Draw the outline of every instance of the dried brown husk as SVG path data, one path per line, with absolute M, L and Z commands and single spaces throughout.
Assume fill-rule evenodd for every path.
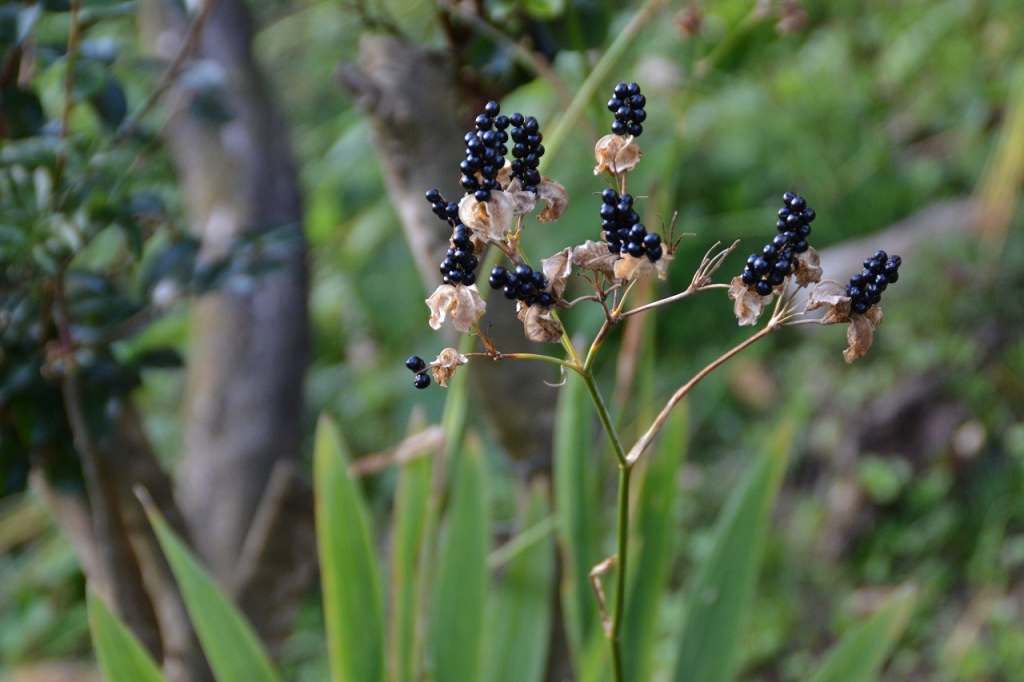
M 436 330 L 440 329 L 446 318 L 450 316 L 455 329 L 460 332 L 468 332 L 483 316 L 486 310 L 486 305 L 475 284 L 470 286 L 461 285 L 441 284 L 426 301 L 430 312 L 429 325 Z
M 614 278 L 615 263 L 619 260 L 619 255 L 609 251 L 608 246 L 605 242 L 597 242 L 588 239 L 583 245 L 578 246 L 573 250 L 572 259 L 574 264 L 581 268 L 604 274 L 610 278 Z
M 551 307 L 542 307 L 536 304 L 529 306 L 519 303 L 518 319 L 524 324 L 525 335 L 530 341 L 552 343 L 559 343 L 564 330 L 560 322 L 554 318 Z
M 754 288 L 743 283 L 741 276 L 736 276 L 730 283 L 728 294 L 729 298 L 734 300 L 734 313 L 737 318 L 739 326 L 753 326 L 773 299 L 773 295 L 763 296 L 759 295 Z
M 435 361 L 429 364 L 432 368 L 435 381 L 441 386 L 446 387 L 446 381 L 454 375 L 458 366 L 468 363 L 468 357 L 459 353 L 455 348 L 446 348 L 440 353 Z
M 489 199 L 485 202 L 479 202 L 472 193 L 465 195 L 459 203 L 459 217 L 461 222 L 488 241 L 501 242 L 509 232 L 515 217 L 515 204 L 513 198 L 503 191 L 491 190 Z
M 595 157 L 598 163 L 594 171 L 595 176 L 607 171 L 617 176 L 621 175 L 632 170 L 643 156 L 642 152 L 631 136 L 626 138 L 613 134 L 602 137 L 595 146 Z
M 566 188 L 558 182 L 546 176 L 542 176 L 541 183 L 537 185 L 537 198 L 545 203 L 545 207 L 538 217 L 538 222 L 545 223 L 556 220 L 562 216 L 568 208 L 569 200 Z
M 549 281 L 549 290 L 556 299 L 562 298 L 568 279 L 571 275 L 573 262 L 571 248 L 567 247 L 551 257 L 541 261 L 542 271 Z
M 623 255 L 614 263 L 614 278 L 622 280 L 629 280 L 656 273 L 659 279 L 666 279 L 669 264 L 673 259 L 673 255 L 665 253 L 658 261 L 653 262 L 645 256 L 636 258 L 628 254 Z
M 817 251 L 813 247 L 809 247 L 806 252 L 797 255 L 796 266 L 794 272 L 794 278 L 799 287 L 805 287 L 809 284 L 813 283 L 817 283 L 821 281 L 822 269 L 820 266 L 820 257 Z

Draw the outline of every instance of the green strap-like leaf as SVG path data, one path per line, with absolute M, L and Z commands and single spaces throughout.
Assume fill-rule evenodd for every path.
M 349 460 L 333 423 L 322 415 L 317 427 L 314 450 L 314 481 L 317 536 L 323 596 L 329 665 L 334 682 L 382 682 L 385 676 L 383 610 L 377 565 L 367 512 L 357 484 L 348 471 Z
M 906 627 L 914 608 L 916 594 L 912 586 L 904 586 L 898 590 L 889 602 L 864 622 L 850 629 L 833 648 L 822 665 L 809 682 L 869 682 L 877 679 L 879 671 Z
M 483 679 L 492 682 L 540 682 L 544 677 L 552 624 L 553 600 L 555 596 L 555 548 L 553 536 L 549 532 L 543 538 L 515 556 L 509 564 L 503 580 L 489 608 L 488 652 Z M 532 486 L 524 529 L 533 529 L 550 516 L 549 489 L 539 481 Z
M 394 506 L 394 527 L 391 554 L 391 589 L 389 651 L 389 679 L 393 682 L 411 682 L 414 678 L 414 661 L 419 601 L 422 597 L 418 590 L 420 582 L 417 578 L 421 565 L 422 550 L 430 490 L 431 458 L 419 457 L 403 464 L 400 470 Z
M 636 547 L 631 554 L 629 589 L 622 634 L 625 678 L 629 680 L 644 680 L 648 678 L 660 603 L 665 592 L 677 541 L 678 473 L 685 459 L 688 422 L 688 413 L 684 405 L 677 408 L 670 418 L 656 450 L 648 454 L 638 470 L 642 474 L 641 485 L 636 488 L 636 516 L 633 524 L 632 541 Z
M 458 459 L 453 492 L 447 518 L 447 534 L 440 553 L 436 589 L 433 599 L 430 637 L 434 679 L 447 682 L 478 682 L 482 663 L 483 626 L 488 577 L 486 558 L 490 542 L 490 528 L 485 490 L 486 478 L 479 440 L 467 438 L 462 454 Z
M 109 682 L 165 682 L 156 664 L 142 645 L 130 631 L 109 609 L 99 596 L 90 587 L 87 591 L 87 606 L 94 647 L 99 668 L 103 678 Z
M 783 477 L 791 444 L 792 427 L 786 425 L 779 429 L 767 454 L 755 464 L 743 482 L 730 497 L 719 521 L 711 553 L 699 570 L 688 603 L 674 678 L 678 682 L 726 682 L 732 679 L 736 668 L 739 643 L 752 602 L 773 505 Z
M 563 561 L 561 592 L 565 624 L 573 660 L 579 670 L 584 658 L 589 637 L 598 630 L 600 621 L 596 601 L 589 578 L 589 572 L 600 560 L 599 552 L 602 512 L 599 504 L 596 473 L 601 464 L 598 455 L 593 451 L 590 438 L 593 410 L 585 384 L 580 377 L 570 373 L 559 395 L 555 427 L 554 462 L 555 508 L 559 523 L 557 536 Z
M 200 643 L 218 682 L 273 682 L 280 679 L 253 628 L 237 607 L 225 594 L 152 505 L 147 504 L 147 514 L 177 582 Z

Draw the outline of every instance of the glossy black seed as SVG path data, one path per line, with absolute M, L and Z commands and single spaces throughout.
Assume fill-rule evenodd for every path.
M 485 114 L 480 114 L 482 115 L 477 116 L 474 122 L 478 130 L 489 130 L 493 124 L 493 119 L 489 116 Z
M 788 191 L 783 194 L 783 200 L 787 205 L 797 196 L 792 192 Z
M 795 243 L 792 248 L 795 253 L 803 253 L 807 251 L 809 247 L 808 243 L 804 240 L 800 240 Z
M 851 299 L 855 299 L 854 300 L 862 298 L 864 294 L 863 290 L 859 287 L 855 286 L 850 286 L 847 292 Z
M 631 117 L 632 121 L 636 123 L 643 123 L 646 119 L 647 114 L 645 110 L 641 108 L 638 108 L 633 110 Z
M 648 236 L 645 228 L 642 224 L 638 223 L 630 227 L 629 232 L 629 240 L 643 243 L 646 237 Z
M 479 188 L 479 184 L 475 177 L 464 175 L 460 180 L 460 185 L 468 191 L 474 191 Z
M 535 134 L 531 134 L 526 136 L 525 141 L 528 145 L 535 148 L 539 145 L 543 137 L 539 132 Z
M 542 306 L 547 307 L 551 306 L 554 302 L 554 298 L 551 293 L 547 292 L 541 292 L 537 298 L 537 303 Z
M 787 216 L 786 221 L 788 229 L 797 230 L 799 226 L 803 224 L 802 218 L 797 214 L 792 213 Z
M 805 222 L 809 223 L 814 221 L 816 214 L 814 210 L 809 208 L 807 208 L 802 211 L 801 215 Z
M 852 303 L 851 308 L 852 312 L 856 313 L 861 314 L 865 313 L 868 309 L 870 307 L 868 303 L 861 301 Z
M 773 271 L 779 273 L 783 276 L 787 276 L 791 273 L 792 269 L 790 264 L 788 260 L 780 259 L 774 264 Z
M 464 272 L 462 283 L 467 286 L 470 286 L 476 283 L 476 275 L 472 272 Z
M 796 231 L 798 236 L 805 238 L 811 234 L 811 226 L 805 223 L 801 223 Z
M 603 202 L 599 210 L 602 219 L 611 220 L 617 216 L 617 211 L 615 206 Z
M 427 201 L 433 204 L 438 204 L 441 200 L 441 196 L 439 190 L 435 189 L 429 189 L 425 194 Z
M 787 243 L 788 239 L 785 234 L 779 234 L 774 237 L 772 241 L 772 245 L 777 249 L 782 249 Z
M 536 194 L 537 192 L 537 188 L 535 184 L 527 184 L 523 186 L 523 191 L 530 192 Z
M 636 95 L 640 94 L 640 87 L 636 82 L 632 82 L 627 85 L 627 93 L 632 96 L 632 95 Z
M 635 258 L 639 258 L 645 255 L 645 249 L 642 242 L 629 242 L 625 247 L 625 249 L 629 255 Z
M 786 231 L 780 236 L 783 236 L 787 243 L 794 243 L 799 240 L 796 232 L 790 231 Z
M 609 241 L 607 245 L 609 250 L 609 252 L 617 254 L 621 253 L 621 242 L 616 240 L 617 241 Z
M 768 282 L 773 286 L 777 286 L 783 283 L 785 279 L 785 275 L 780 272 L 773 270 L 768 276 Z
M 621 99 L 613 96 L 607 103 L 607 107 L 611 112 L 615 112 L 624 105 Z
M 779 220 L 776 224 L 777 229 L 781 232 L 785 232 L 788 228 L 786 220 Z
M 888 255 L 884 250 L 879 250 L 874 254 L 874 259 L 884 262 L 888 259 Z
M 632 109 L 627 106 L 621 106 L 614 112 L 616 119 L 624 121 L 628 121 L 630 118 L 632 113 Z
M 516 300 L 517 296 L 518 287 L 513 285 L 507 285 L 503 287 L 503 294 L 506 299 L 511 300 Z
M 532 295 L 536 293 L 536 290 L 534 286 L 531 281 L 527 281 L 520 284 L 518 289 L 518 293 L 520 298 L 525 298 Z
M 786 220 L 790 216 L 790 212 L 787 208 L 783 208 L 778 211 L 778 217 L 782 220 Z
M 510 136 L 511 140 L 515 143 L 525 142 L 527 136 L 520 126 L 512 129 Z
M 646 248 L 651 249 L 655 247 L 660 246 L 661 242 L 661 238 L 659 234 L 655 233 L 649 233 L 643 238 L 643 242 Z
M 741 281 L 745 284 L 749 286 L 754 284 L 758 281 L 758 277 L 753 271 L 748 268 L 745 268 L 741 276 Z
M 528 135 L 536 134 L 539 130 L 539 123 L 535 118 L 531 116 L 526 118 L 522 126 Z
M 898 273 L 894 271 L 893 273 L 888 274 L 888 280 L 890 284 L 893 283 L 897 282 L 899 277 Z
M 850 282 L 849 286 L 856 287 L 861 287 L 864 283 L 864 277 L 861 275 L 855 275 L 850 278 Z
M 509 117 L 502 115 L 498 115 L 494 120 L 494 127 L 499 130 L 505 130 L 509 126 L 510 122 Z
M 643 126 L 639 123 L 634 122 L 628 124 L 627 129 L 629 134 L 635 137 L 639 137 L 643 131 Z
M 646 98 L 641 94 L 634 94 L 629 99 L 629 106 L 635 110 L 637 109 L 641 109 L 646 106 Z
M 445 211 L 448 217 L 453 219 L 458 217 L 459 211 L 458 203 L 453 202 L 447 204 Z
M 753 268 L 757 259 L 760 257 L 758 254 L 751 254 L 746 261 L 746 266 L 749 268 Z
M 486 202 L 490 197 L 490 191 L 486 189 L 479 189 L 474 192 L 474 198 L 479 202 Z
M 778 253 L 777 249 L 772 244 L 768 244 L 763 247 L 762 253 L 765 259 L 771 263 L 772 263 L 776 260 Z
M 611 126 L 611 129 L 614 134 L 621 136 L 626 134 L 628 130 L 628 125 L 626 122 L 619 120 L 614 120 Z
M 537 168 L 539 164 L 539 159 L 535 154 L 531 153 L 526 155 L 523 160 L 525 165 L 529 168 Z
M 475 270 L 479 264 L 478 259 L 474 256 L 468 254 L 463 264 L 463 270 L 470 272 Z
M 516 265 L 514 272 L 517 277 L 527 278 L 533 276 L 533 270 L 528 266 L 524 264 Z
M 804 208 L 806 208 L 806 201 L 803 197 L 795 196 L 789 201 L 789 205 L 792 211 L 799 212 L 803 211 Z
M 462 282 L 464 274 L 462 270 L 453 269 L 447 272 L 447 276 L 451 283 L 458 284 Z
M 619 202 L 619 198 L 617 193 L 614 189 L 610 188 L 605 188 L 601 194 L 602 200 L 605 204 L 613 206 Z
M 769 296 L 772 292 L 772 286 L 769 282 L 764 280 L 759 280 L 755 285 L 755 290 L 758 295 L 763 296 Z
M 425 373 L 417 373 L 414 378 L 413 385 L 418 389 L 425 389 L 430 385 L 431 381 L 430 377 Z
M 626 97 L 631 94 L 628 87 L 626 83 L 618 83 L 614 88 L 614 93 L 616 97 L 622 98 Z
M 500 111 L 500 106 L 498 102 L 494 101 L 489 101 L 484 108 L 485 113 L 489 116 L 493 117 L 498 115 Z
M 655 247 L 647 249 L 647 255 L 649 259 L 653 262 L 657 261 L 662 257 L 663 253 L 663 249 L 660 245 Z
M 531 281 L 536 288 L 541 289 L 546 288 L 547 284 L 546 278 L 543 273 L 539 271 L 534 271 L 531 277 Z
M 411 356 L 406 360 L 405 365 L 407 368 L 415 373 L 423 372 L 427 366 L 424 360 L 418 356 Z
M 771 265 L 765 258 L 761 257 L 757 257 L 753 265 L 753 269 L 757 274 L 762 276 L 768 272 L 771 267 Z

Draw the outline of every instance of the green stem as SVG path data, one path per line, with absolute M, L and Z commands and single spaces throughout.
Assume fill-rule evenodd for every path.
M 628 466 L 624 450 L 615 428 L 612 422 L 610 414 L 602 396 L 591 373 L 586 371 L 581 371 L 578 367 L 574 367 L 583 379 L 587 388 L 606 434 L 611 444 L 620 468 Z
M 624 677 L 620 631 L 625 612 L 625 607 L 629 522 L 629 490 L 632 466 L 628 464 L 620 464 L 617 509 L 616 587 L 613 617 L 610 638 L 615 678 L 616 682 L 624 682 Z

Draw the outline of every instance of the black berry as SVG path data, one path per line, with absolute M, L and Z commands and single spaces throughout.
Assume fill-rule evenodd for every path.
M 431 380 L 429 375 L 425 373 L 417 373 L 414 378 L 413 385 L 418 389 L 423 389 L 427 388 L 431 384 Z

